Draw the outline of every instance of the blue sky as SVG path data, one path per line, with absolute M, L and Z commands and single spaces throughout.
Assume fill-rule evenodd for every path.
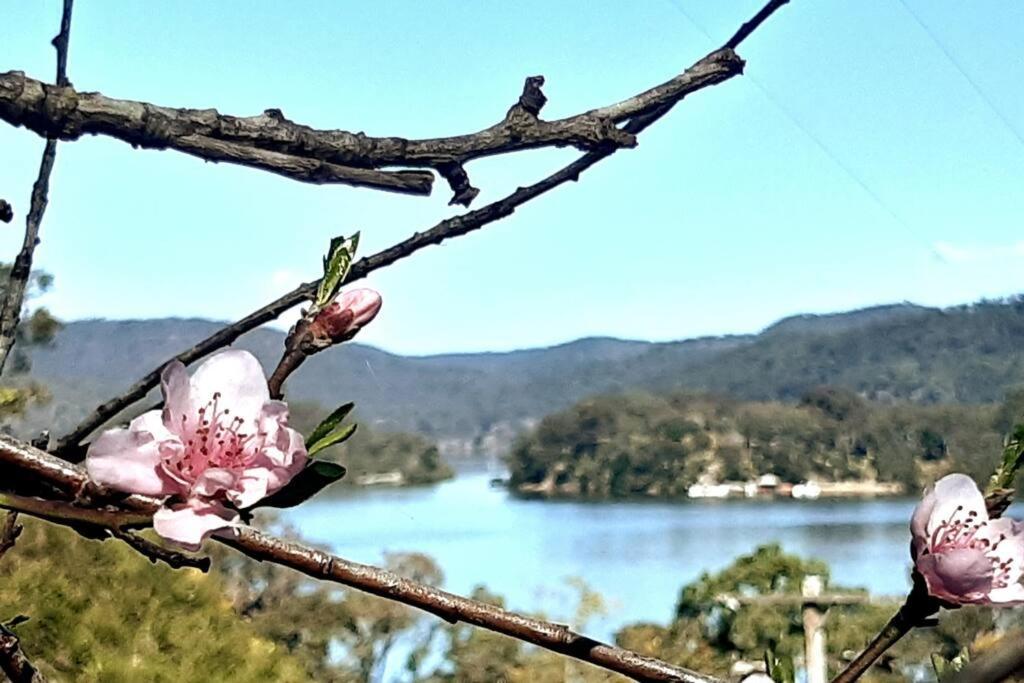
M 941 306 L 1024 291 L 1024 4 L 1014 0 L 868 0 L 841 3 L 794 0 L 743 45 L 748 75 L 693 95 L 641 137 L 639 148 L 618 153 L 582 177 L 473 235 L 419 253 L 369 280 L 386 298 L 382 315 L 359 339 L 401 353 L 508 349 L 551 344 L 590 334 L 661 340 L 757 330 L 784 315 L 838 310 L 904 300 Z M 78 89 L 172 106 L 210 107 L 243 116 L 274 106 L 307 125 L 413 138 L 475 131 L 497 121 L 518 95 L 525 75 L 545 74 L 548 119 L 618 100 L 669 78 L 724 41 L 761 1 L 680 0 L 537 2 L 78 2 L 72 32 L 69 76 Z M 248 169 L 210 164 L 177 153 L 134 150 L 116 140 L 90 138 L 60 146 L 37 262 L 56 276 L 56 287 L 44 300 L 61 318 L 174 316 L 236 319 L 303 280 L 313 279 L 330 236 L 360 229 L 366 255 L 452 214 L 442 182 L 430 199 L 348 188 L 309 186 Z M 4 3 L 0 66 L 51 81 L 59 2 Z M 19 222 L 0 228 L 0 251 L 14 257 L 43 142 L 32 133 L 0 126 L 0 196 L 14 203 Z M 482 205 L 565 164 L 575 153 L 557 149 L 482 160 L 468 167 Z

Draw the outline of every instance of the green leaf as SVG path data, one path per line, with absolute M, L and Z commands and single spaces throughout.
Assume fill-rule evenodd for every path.
M 306 501 L 331 484 L 341 479 L 347 471 L 343 466 L 323 460 L 313 460 L 283 488 L 272 495 L 260 501 L 252 507 L 267 507 L 284 508 L 293 507 Z
M 349 402 L 337 408 L 317 426 L 305 441 L 307 450 L 311 449 L 320 441 L 326 437 L 337 428 L 340 423 L 351 411 L 354 407 L 355 403 Z
M 351 238 L 336 237 L 331 240 L 328 252 L 323 261 L 324 273 L 319 286 L 315 303 L 316 308 L 320 309 L 328 305 L 336 296 L 352 265 L 359 241 L 359 235 L 357 231 Z
M 766 671 L 770 678 L 776 683 L 795 683 L 795 667 L 792 656 L 784 655 L 781 658 L 776 656 L 772 650 L 766 650 L 764 654 L 764 662 L 766 667 Z
M 992 492 L 998 489 L 1007 489 L 1012 488 L 1015 477 L 1018 470 L 1024 462 L 1024 423 L 1015 426 L 1004 449 L 1002 460 L 991 480 L 987 491 Z
M 307 447 L 308 454 L 311 458 L 317 453 L 331 446 L 342 442 L 348 439 L 356 430 L 357 425 L 353 424 L 338 431 L 333 432 L 317 442 L 311 447 Z

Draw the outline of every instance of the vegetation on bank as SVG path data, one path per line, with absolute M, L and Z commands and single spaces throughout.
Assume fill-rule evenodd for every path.
M 412 433 L 376 431 L 357 416 L 348 420 L 358 425 L 354 434 L 342 443 L 324 450 L 318 457 L 339 463 L 347 469 L 346 478 L 324 491 L 327 495 L 345 488 L 377 482 L 400 486 L 410 486 L 436 483 L 454 477 L 454 471 L 442 459 L 435 444 L 422 435 Z M 318 405 L 302 402 L 290 404 L 290 425 L 307 436 L 329 412 Z
M 1016 417 L 1024 414 L 1024 391 L 1011 391 L 1003 403 L 979 406 L 892 404 L 870 402 L 847 390 L 823 387 L 805 393 L 798 404 L 740 401 L 727 398 L 681 393 L 668 395 L 632 394 L 596 397 L 544 418 L 534 430 L 520 439 L 508 457 L 511 489 L 525 494 L 596 499 L 633 496 L 682 497 L 697 480 L 742 481 L 773 473 L 784 481 L 795 483 L 808 480 L 897 482 L 910 493 L 950 471 L 962 471 L 983 480 L 997 463 L 1004 435 Z
M 183 680 L 248 682 L 279 681 L 451 683 L 609 681 L 620 679 L 583 664 L 465 624 L 445 624 L 410 608 L 353 591 L 314 582 L 278 566 L 260 564 L 209 543 L 215 562 L 211 574 L 150 565 L 147 560 L 112 541 L 100 542 L 83 539 L 67 529 L 28 519 L 24 535 L 0 563 L 0 622 L 24 614 L 29 620 L 15 627 L 27 652 L 50 680 L 115 683 Z M 622 646 L 715 675 L 726 676 L 737 661 L 760 662 L 765 650 L 800 660 L 803 638 L 799 606 L 731 604 L 722 596 L 742 594 L 746 599 L 799 592 L 804 575 L 829 576 L 823 563 L 786 554 L 778 546 L 766 546 L 738 559 L 718 573 L 707 573 L 681 588 L 674 618 L 669 624 L 638 623 L 626 626 L 615 637 Z M 942 613 L 936 629 L 920 629 L 902 642 L 866 680 L 899 682 L 911 671 L 929 671 L 932 652 L 951 658 L 963 648 L 984 649 L 1002 633 L 1023 626 L 1020 610 L 1001 610 L 998 623 L 989 609 L 970 607 Z M 850 650 L 859 648 L 891 614 L 896 602 L 832 607 L 827 624 L 830 671 L 835 673 Z M 430 584 L 441 584 L 443 575 L 429 556 L 393 553 L 385 563 L 399 573 Z M 551 615 L 584 629 L 588 619 L 605 611 L 602 597 L 578 581 L 573 584 L 579 605 L 574 615 Z M 472 597 L 499 604 L 504 600 L 480 586 Z M 830 585 L 832 592 L 851 590 Z

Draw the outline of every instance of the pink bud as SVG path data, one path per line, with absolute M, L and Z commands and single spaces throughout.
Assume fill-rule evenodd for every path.
M 374 319 L 382 306 L 382 297 L 372 289 L 363 288 L 346 291 L 317 315 L 310 327 L 310 331 L 315 338 L 329 340 L 333 343 L 339 343 L 352 338 L 363 327 Z

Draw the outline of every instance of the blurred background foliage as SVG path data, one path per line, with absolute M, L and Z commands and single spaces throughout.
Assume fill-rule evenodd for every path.
M 211 543 L 207 547 L 215 561 L 211 574 L 155 566 L 122 545 L 83 539 L 70 530 L 28 519 L 24 535 L 0 563 L 0 622 L 25 614 L 30 619 L 16 628 L 26 651 L 52 680 L 119 683 L 145 680 L 278 681 L 539 682 L 623 680 L 598 669 L 466 624 L 447 624 L 409 608 L 337 586 L 317 583 L 281 567 L 257 563 Z M 681 588 L 674 620 L 667 624 L 640 623 L 627 626 L 616 635 L 617 643 L 633 650 L 727 678 L 739 661 L 757 665 L 766 649 L 801 660 L 803 640 L 799 606 L 731 604 L 727 596 L 755 597 L 799 592 L 803 577 L 813 574 L 828 579 L 828 568 L 822 562 L 791 555 L 771 544 L 738 559 L 720 572 L 707 573 Z M 943 613 L 936 628 L 918 630 L 890 652 L 867 680 L 886 682 L 931 675 L 930 654 L 953 657 L 965 646 L 975 652 L 989 647 L 1001 634 L 1022 626 L 1020 611 L 965 608 Z M 891 615 L 897 602 L 831 608 L 827 623 L 829 663 L 833 674 Z M 389 554 L 384 563 L 395 572 L 434 586 L 443 583 L 442 571 L 429 557 L 417 554 Z M 577 579 L 569 584 L 578 604 L 574 615 L 545 615 L 565 620 L 580 629 L 607 609 L 602 598 Z M 502 606 L 503 598 L 479 586 L 472 597 Z M 830 592 L 856 590 L 830 585 Z

